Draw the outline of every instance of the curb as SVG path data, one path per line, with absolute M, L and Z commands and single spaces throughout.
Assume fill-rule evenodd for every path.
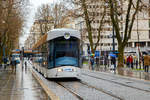
M 32 70 L 34 69 L 30 69 L 30 71 L 31 71 L 33 75 L 39 83 L 46 93 L 50 99 L 51 100 L 60 100 L 58 96 L 57 96 L 49 89 L 47 85 L 44 84 L 42 80 L 37 76 L 39 75 L 35 75 L 37 74 Z

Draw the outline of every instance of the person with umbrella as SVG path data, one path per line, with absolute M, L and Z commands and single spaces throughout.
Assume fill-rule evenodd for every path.
M 91 54 L 91 56 L 90 61 L 92 70 L 94 70 L 94 54 Z
M 109 55 L 111 58 L 111 67 L 113 64 L 114 69 L 113 67 L 114 71 L 116 68 L 116 57 L 118 57 L 114 54 L 110 53 Z

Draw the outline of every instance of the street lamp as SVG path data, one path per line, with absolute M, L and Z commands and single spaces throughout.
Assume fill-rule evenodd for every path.
M 115 34 L 114 25 L 113 27 L 113 36 L 112 34 L 113 42 L 113 54 L 115 54 L 115 36 L 114 32 Z M 114 66 L 114 70 L 116 70 L 116 58 L 114 57 L 112 57 Z
M 3 47 L 3 57 L 4 59 L 6 55 L 5 52 L 5 44 Z M 2 22 L 4 25 L 6 23 L 3 19 Z
M 114 26 L 113 29 L 113 36 L 112 34 L 113 42 L 113 52 L 115 55 L 115 37 L 114 30 Z

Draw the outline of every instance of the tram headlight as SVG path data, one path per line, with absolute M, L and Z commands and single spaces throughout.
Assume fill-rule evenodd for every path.
M 57 69 L 58 72 L 62 72 L 63 70 L 60 68 Z
M 65 33 L 64 36 L 65 39 L 69 39 L 70 37 L 70 33 Z

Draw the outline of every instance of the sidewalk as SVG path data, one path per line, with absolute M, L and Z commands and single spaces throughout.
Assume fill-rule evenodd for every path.
M 45 92 L 44 91 L 33 76 L 32 75 L 29 68 L 25 71 L 25 68 L 23 71 L 21 65 L 19 65 L 21 64 L 17 65 L 17 69 L 16 73 L 12 73 L 11 69 L 8 65 L 6 70 L 5 71 L 2 67 L 0 70 L 0 100 L 49 100 Z
M 98 65 L 100 66 L 95 66 L 95 69 L 94 70 L 108 73 L 116 74 L 124 76 L 132 77 L 146 80 L 150 80 L 150 71 L 149 69 L 149 73 L 144 72 L 144 70 L 139 70 L 128 68 L 124 67 L 126 68 L 122 68 L 119 72 L 118 70 L 115 71 L 111 69 L 107 66 L 106 69 L 104 65 Z M 84 64 L 82 68 L 85 69 L 89 69 L 89 64 Z

